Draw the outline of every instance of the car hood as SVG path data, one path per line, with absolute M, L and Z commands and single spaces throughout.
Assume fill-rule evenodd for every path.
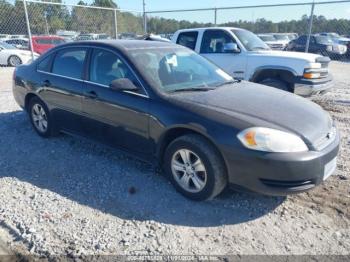
M 250 52 L 252 56 L 271 57 L 278 58 L 295 59 L 310 62 L 315 62 L 318 57 L 320 57 L 320 55 L 313 54 L 309 53 L 295 52 L 286 51 L 266 50 L 261 50 L 259 51 Z
M 332 121 L 329 115 L 318 105 L 306 99 L 293 94 L 270 87 L 243 81 L 243 82 L 225 86 L 212 90 L 204 92 L 183 92 L 172 94 L 171 97 L 181 103 L 186 104 L 186 108 L 192 108 L 188 105 L 196 105 L 201 107 L 199 111 L 203 113 L 206 118 L 214 115 L 216 119 L 220 113 L 226 115 L 227 124 L 234 124 L 237 120 L 246 122 L 245 128 L 256 126 L 275 128 L 297 134 L 301 137 L 309 144 L 313 144 L 323 137 L 325 137 L 332 128 Z M 217 114 L 211 114 L 213 110 Z

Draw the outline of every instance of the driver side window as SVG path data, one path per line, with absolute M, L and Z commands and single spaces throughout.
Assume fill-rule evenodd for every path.
M 133 74 L 124 62 L 115 54 L 109 51 L 101 49 L 94 49 L 92 55 L 91 59 L 90 72 L 90 81 L 99 84 L 106 86 L 109 86 L 113 80 L 123 78 L 127 78 L 133 82 L 133 83 L 138 84 Z
M 231 43 L 236 43 L 232 37 L 224 31 L 222 30 L 206 30 L 203 35 L 203 38 L 201 48 L 201 53 L 225 53 L 225 49 L 224 48 L 226 44 Z

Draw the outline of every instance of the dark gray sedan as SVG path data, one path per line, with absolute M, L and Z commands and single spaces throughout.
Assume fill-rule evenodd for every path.
M 106 144 L 123 149 L 163 167 L 165 173 L 179 192 L 193 200 L 203 200 L 215 197 L 229 184 L 266 194 L 286 194 L 308 190 L 321 183 L 334 172 L 339 145 L 339 135 L 330 116 L 317 105 L 305 99 L 286 92 L 252 83 L 235 80 L 215 65 L 188 49 L 168 43 L 147 41 L 120 40 L 116 41 L 90 41 L 65 44 L 52 49 L 30 64 L 18 67 L 14 74 L 13 94 L 18 104 L 27 111 L 35 131 L 42 137 L 48 137 L 61 132 L 89 137 Z

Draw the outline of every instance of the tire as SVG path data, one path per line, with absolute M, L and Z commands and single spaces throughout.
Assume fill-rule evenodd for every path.
M 50 113 L 45 103 L 37 97 L 33 97 L 29 102 L 28 111 L 29 117 L 32 125 L 37 133 L 42 137 L 47 138 L 52 136 L 54 132 L 53 131 L 53 127 L 51 119 Z
M 227 176 L 224 162 L 215 148 L 204 138 L 198 135 L 193 134 L 182 136 L 174 140 L 167 148 L 164 156 L 163 165 L 163 169 L 166 175 L 179 193 L 192 200 L 201 201 L 211 199 L 218 195 L 227 186 Z M 197 163 L 192 167 L 195 169 L 191 169 L 192 165 L 186 166 L 183 160 L 182 156 L 185 155 L 185 151 L 192 164 Z M 187 181 L 187 183 L 181 183 L 180 181 Z M 179 171 L 182 167 L 184 169 Z
M 22 64 L 22 60 L 16 55 L 11 55 L 8 59 L 8 65 L 14 67 L 15 67 Z
M 284 91 L 291 92 L 291 90 L 288 85 L 288 83 L 282 80 L 275 78 L 268 78 L 259 82 L 259 84 L 265 85 L 279 89 Z

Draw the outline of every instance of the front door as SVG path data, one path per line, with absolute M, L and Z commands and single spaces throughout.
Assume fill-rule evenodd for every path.
M 133 152 L 142 154 L 151 152 L 150 143 L 148 132 L 148 123 L 149 99 L 144 90 L 132 71 L 123 59 L 115 53 L 109 50 L 96 48 L 92 50 L 89 69 L 89 79 L 84 85 L 85 93 L 83 103 L 83 111 L 86 116 L 84 127 L 86 133 L 98 140 L 107 144 L 120 147 Z M 140 89 L 137 91 L 117 91 L 110 88 L 111 81 L 120 78 L 128 78 Z
M 237 43 L 233 37 L 223 30 L 209 29 L 204 32 L 201 46 L 200 50 L 200 54 L 210 60 L 236 79 L 245 79 L 246 57 L 241 53 L 229 53 L 225 51 L 225 45 L 231 43 Z

